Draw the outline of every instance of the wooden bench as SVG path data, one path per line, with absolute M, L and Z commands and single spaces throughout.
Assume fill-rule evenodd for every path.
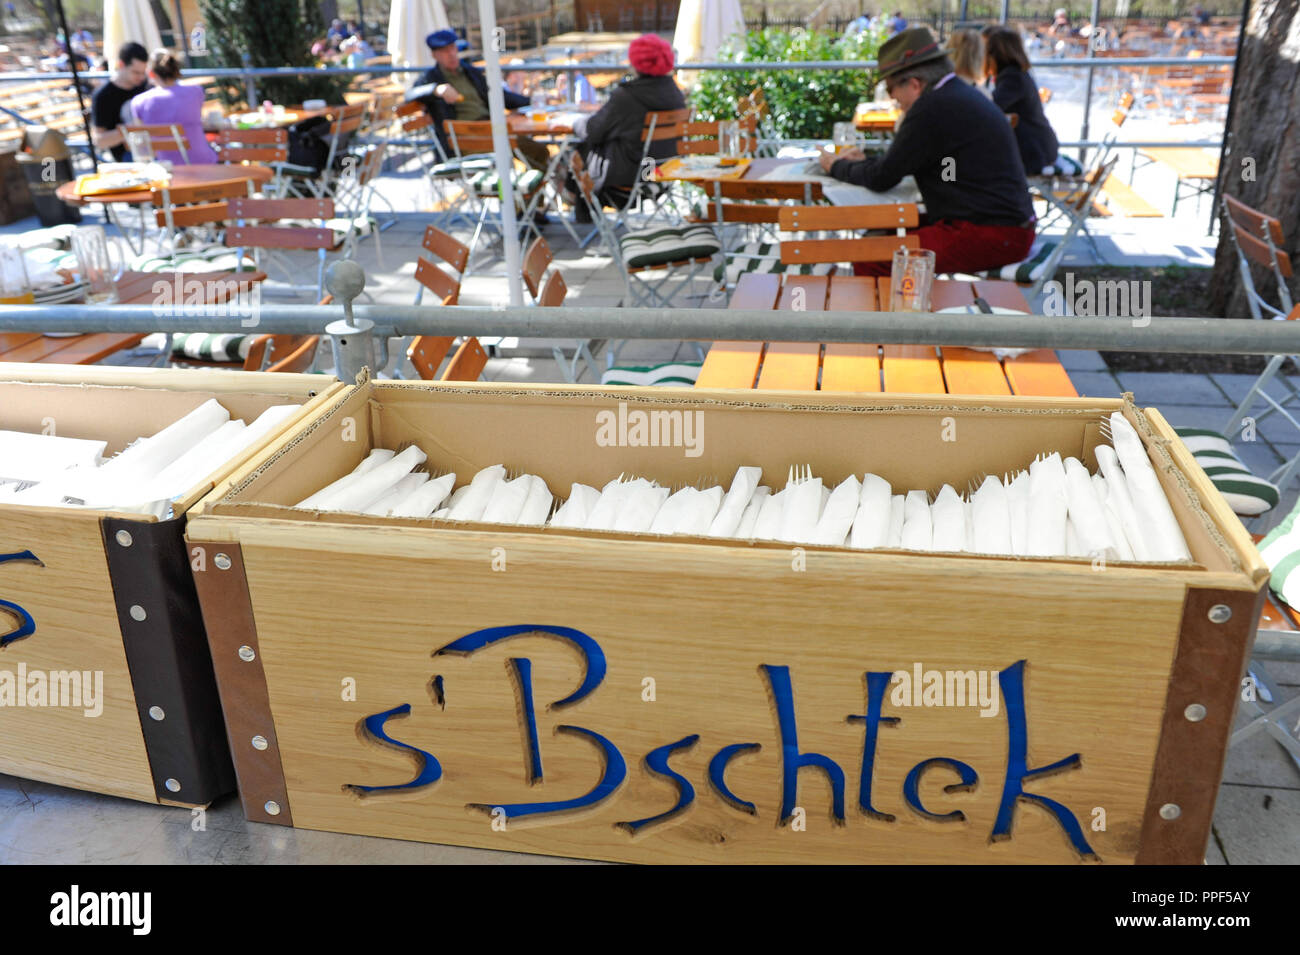
M 1119 176 L 1112 174 L 1103 185 L 1101 190 L 1105 197 L 1105 202 L 1108 207 L 1112 206 L 1126 217 L 1163 217 L 1162 212 L 1136 192 L 1133 187 L 1123 182 Z
M 759 342 L 714 342 L 703 364 L 695 387 L 771 390 L 1058 396 L 1078 396 L 1053 350 L 1038 350 L 1001 362 L 991 352 L 955 347 L 829 343 Z M 792 309 L 797 291 L 804 312 L 814 313 L 808 324 L 816 329 L 816 311 L 873 311 L 889 301 L 889 279 L 846 275 L 816 276 L 746 273 L 740 279 L 728 307 L 750 309 Z M 989 280 L 970 282 L 937 280 L 932 291 L 932 306 L 937 309 L 974 304 L 975 296 L 982 296 L 990 305 L 1029 311 L 1029 306 L 1015 283 Z

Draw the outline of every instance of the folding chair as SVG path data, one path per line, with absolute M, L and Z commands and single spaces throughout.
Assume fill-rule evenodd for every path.
M 245 249 L 254 249 L 254 257 L 260 269 L 263 251 L 275 258 L 274 250 L 315 250 L 318 258 L 316 293 L 317 300 L 323 296 L 326 253 L 351 248 L 351 232 L 341 238 L 336 231 L 323 225 L 334 217 L 334 200 L 323 198 L 254 199 L 233 198 L 228 202 L 230 216 L 237 222 L 226 230 L 224 241 L 226 246 L 239 249 L 241 256 Z M 310 224 L 305 225 L 300 221 L 287 225 L 280 220 L 308 220 Z M 289 275 L 294 273 L 293 265 L 281 263 Z
M 688 224 L 676 227 L 667 226 L 626 233 L 621 239 L 614 234 L 617 224 L 606 219 L 601 201 L 596 194 L 593 182 L 579 155 L 574 153 L 570 163 L 571 174 L 578 187 L 579 199 L 586 203 L 598 236 L 623 279 L 626 293 L 625 304 L 670 307 L 675 295 L 665 295 L 661 288 L 682 268 L 690 269 L 683 284 L 688 289 L 697 273 L 720 253 L 722 245 L 708 224 Z M 664 273 L 657 279 L 650 273 Z
M 850 231 L 858 233 L 865 229 L 895 229 L 894 234 L 842 237 L 789 238 L 780 242 L 779 259 L 784 266 L 804 269 L 818 266 L 835 268 L 840 264 L 890 261 L 896 248 L 920 249 L 920 239 L 906 230 L 919 224 L 919 211 L 915 204 L 858 206 L 782 206 L 777 213 L 780 229 L 785 233 L 816 232 L 820 233 Z
M 783 272 L 788 270 L 779 257 L 779 214 L 782 204 L 812 205 L 823 201 L 822 183 L 813 181 L 770 182 L 766 181 L 720 180 L 712 183 L 712 198 L 702 209 L 702 218 L 714 222 L 723 241 L 724 261 L 714 272 L 714 280 L 724 289 L 733 287 L 740 274 L 751 271 L 768 272 Z M 728 240 L 728 225 L 744 230 L 745 240 L 737 245 Z
M 134 125 L 122 124 L 119 129 L 125 139 L 129 134 L 144 133 L 149 135 L 153 150 L 175 150 L 181 154 L 183 164 L 189 165 L 188 151 L 189 143 L 183 130 L 179 125 L 171 124 L 149 125 Z
M 135 271 L 155 271 L 196 265 L 198 260 L 212 260 L 213 256 L 230 257 L 229 249 L 217 241 L 216 233 L 223 229 L 231 217 L 227 200 L 254 197 L 254 186 L 251 180 L 186 186 L 162 185 L 152 193 L 156 224 L 160 228 L 158 257 L 137 259 L 132 265 Z M 177 242 L 182 230 L 201 229 L 210 233 L 207 241 L 188 245 L 182 250 Z M 226 270 L 224 262 L 213 262 L 207 270 L 216 271 Z M 231 270 L 240 270 L 242 261 L 236 260 Z M 163 255 L 164 242 L 169 248 Z
M 272 164 L 274 169 L 286 179 L 288 192 L 299 198 L 323 198 L 332 196 L 336 182 L 341 171 L 339 161 L 346 152 L 348 144 L 361 125 L 366 108 L 366 103 L 357 103 L 336 108 L 329 116 L 329 127 L 324 137 L 328 142 L 328 152 L 322 169 L 318 172 L 311 168 L 288 163 Z
M 1040 234 L 1029 257 L 1020 262 L 986 273 L 985 278 L 1009 280 L 1030 288 L 1025 295 L 1032 299 L 1053 276 L 1070 245 L 1080 231 L 1085 229 L 1086 220 L 1098 193 L 1118 162 L 1118 156 L 1111 156 L 1105 163 L 1093 169 L 1069 198 L 1060 201 L 1059 207 L 1070 223 L 1059 239 L 1049 241 Z
M 1280 220 L 1251 208 L 1233 197 L 1225 195 L 1221 203 L 1225 225 L 1237 254 L 1242 283 L 1252 319 L 1293 320 L 1300 318 L 1300 307 L 1293 304 L 1288 285 L 1293 273 Z M 1230 441 L 1257 400 L 1262 398 L 1268 406 L 1255 417 L 1256 422 L 1277 411 L 1300 432 L 1300 422 L 1287 407 L 1300 398 L 1300 393 L 1287 377 L 1277 374 L 1288 357 L 1299 360 L 1296 356 L 1275 355 L 1253 384 L 1225 427 L 1225 435 Z M 1278 305 L 1273 304 L 1261 294 L 1253 278 L 1251 264 L 1264 266 L 1275 280 Z M 1299 453 L 1270 473 L 1268 480 L 1282 488 L 1290 481 L 1300 463 Z M 1288 393 L 1279 400 L 1263 389 L 1276 379 Z
M 478 213 L 470 247 L 471 256 L 484 229 L 488 227 L 500 234 L 501 210 L 501 187 L 495 164 L 491 122 L 485 121 L 447 121 L 446 128 L 454 157 L 460 164 L 459 174 L 463 187 L 477 205 Z M 541 238 L 532 220 L 523 214 L 529 208 L 531 199 L 544 186 L 544 173 L 529 166 L 517 149 L 517 136 L 507 134 L 513 158 L 524 168 L 512 168 L 515 205 L 520 218 L 516 221 L 523 241 L 530 232 Z M 469 158 L 488 157 L 491 161 L 488 166 L 477 171 L 466 162 Z M 489 221 L 491 211 L 490 202 L 495 199 L 497 211 L 496 224 Z
M 719 153 L 721 145 L 720 136 L 720 126 L 723 121 L 702 121 L 692 120 L 683 124 L 681 139 L 678 146 L 679 153 L 685 155 L 715 155 Z M 742 155 L 752 157 L 757 143 L 757 118 L 751 114 L 736 121 L 741 133 L 740 150 Z
M 457 304 L 463 273 L 469 261 L 469 247 L 435 226 L 431 225 L 426 228 L 421 245 L 422 250 L 429 253 L 431 258 L 418 254 L 414 276 L 417 286 L 413 304 L 417 306 L 421 305 L 426 289 L 437 296 L 441 305 L 450 306 Z M 402 352 L 420 377 L 431 380 L 455 340 L 449 336 L 423 336 L 408 341 L 404 339 Z M 387 339 L 382 343 L 381 368 L 387 365 Z M 404 378 L 408 376 L 405 367 L 400 363 L 394 371 L 395 377 Z
M 284 170 L 288 155 L 288 131 L 281 128 L 264 128 L 244 130 L 222 129 L 212 144 L 220 162 L 232 164 L 250 162 L 270 164 L 275 174 L 265 191 L 269 196 L 284 197 L 287 190 L 287 182 Z
M 393 108 L 393 116 L 401 125 L 404 139 L 410 140 L 415 155 L 434 192 L 433 203 L 440 216 L 440 224 L 449 229 L 462 222 L 471 229 L 477 220 L 463 211 L 467 205 L 473 205 L 472 197 L 465 191 L 462 176 L 467 166 L 477 173 L 492 167 L 491 157 L 475 157 L 467 160 L 451 159 L 447 156 L 440 141 L 434 133 L 434 122 L 421 103 L 413 101 Z
M 629 190 L 625 200 L 607 190 L 602 190 L 602 195 L 611 199 L 610 204 L 616 208 L 615 228 L 621 227 L 628 228 L 629 216 L 642 211 L 644 203 L 648 200 L 658 209 L 659 200 L 666 197 L 671 204 L 672 194 L 671 185 L 652 180 L 646 173 L 658 163 L 651 155 L 657 143 L 678 143 L 690 113 L 688 109 L 647 112 L 643 121 L 642 150 L 639 166 L 640 172 Z
M 522 265 L 522 274 L 525 284 L 537 307 L 554 307 L 562 304 L 567 294 L 567 286 L 558 268 L 551 270 L 548 277 L 547 270 L 554 258 L 546 240 L 538 236 L 525 252 Z M 552 353 L 566 381 L 575 384 L 579 374 L 579 362 L 585 362 L 593 374 L 597 374 L 598 366 L 590 350 L 589 340 L 576 341 L 572 355 L 566 355 L 560 344 L 552 343 Z
M 742 96 L 738 104 L 738 115 L 742 118 L 752 116 L 757 122 L 757 139 L 755 156 L 776 156 L 778 135 L 772 122 L 766 98 L 762 87 L 755 87 L 747 97 Z
M 367 145 L 360 154 L 351 154 L 345 158 L 344 167 L 334 183 L 334 200 L 336 215 L 324 224 L 337 232 L 349 232 L 355 243 L 372 234 L 375 238 L 377 264 L 384 269 L 380 236 L 382 230 L 396 223 L 396 211 L 391 202 L 378 191 L 378 182 L 384 161 L 385 147 L 381 145 Z M 376 197 L 386 203 L 393 215 L 387 222 L 380 223 L 371 208 Z

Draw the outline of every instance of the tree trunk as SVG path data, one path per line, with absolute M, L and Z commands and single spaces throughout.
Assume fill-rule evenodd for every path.
M 1220 191 L 1262 212 L 1280 219 L 1286 238 L 1285 247 L 1295 264 L 1300 233 L 1300 0 L 1254 0 L 1238 57 L 1235 80 L 1233 113 L 1225 157 L 1220 173 Z M 1241 282 L 1236 251 L 1220 217 L 1220 235 L 1209 293 L 1209 313 L 1233 317 L 1250 316 Z M 1275 301 L 1275 285 L 1266 269 L 1256 266 L 1253 271 L 1257 289 Z

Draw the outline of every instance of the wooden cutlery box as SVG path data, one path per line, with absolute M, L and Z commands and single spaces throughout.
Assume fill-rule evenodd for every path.
M 278 431 L 175 502 L 171 519 L 99 510 L 0 504 L 0 772 L 74 788 L 169 805 L 203 806 L 235 785 L 183 532 L 186 510 L 275 437 Z M 0 429 L 107 440 L 109 455 L 141 436 L 151 435 L 209 399 L 218 399 L 236 417 L 254 416 L 275 404 L 301 404 L 305 413 L 343 386 L 322 376 L 11 364 L 0 366 Z
M 1241 526 L 1159 414 L 1122 400 L 873 396 L 390 382 L 363 382 L 315 411 L 192 511 L 187 535 L 247 818 L 314 829 L 582 858 L 644 862 L 1201 863 L 1226 746 L 1267 570 Z M 767 485 L 782 486 L 790 466 L 807 464 L 830 485 L 869 469 L 901 489 L 958 487 L 1026 466 L 1043 451 L 1078 456 L 1093 470 L 1103 419 L 1118 409 L 1139 429 L 1195 560 L 1166 565 L 933 554 L 325 514 L 291 506 L 354 468 L 373 448 L 422 447 L 430 472 L 456 471 L 459 484 L 490 464 L 540 475 L 561 499 L 574 481 L 599 487 L 624 472 L 670 484 L 729 483 L 738 465 L 761 465 Z

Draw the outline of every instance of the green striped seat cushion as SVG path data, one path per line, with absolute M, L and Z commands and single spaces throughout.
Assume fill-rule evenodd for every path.
M 1031 284 L 1037 282 L 1046 268 L 1048 259 L 1057 246 L 1056 242 L 1042 242 L 1026 260 L 986 272 L 985 278 L 1013 281 L 1023 284 Z
M 236 250 L 219 243 L 180 249 L 174 257 L 142 255 L 134 259 L 129 268 L 134 271 L 149 272 L 179 272 L 256 271 L 256 263 L 247 253 L 241 266 Z
M 172 360 L 181 360 L 188 359 L 215 362 L 242 362 L 247 358 L 254 337 L 248 335 L 191 333 L 174 335 L 172 346 Z
M 430 175 L 436 178 L 455 178 L 465 174 L 479 173 L 494 167 L 494 158 L 477 158 L 451 159 L 447 162 L 434 164 L 430 170 Z
M 497 195 L 500 182 L 495 166 L 473 175 L 469 181 L 479 196 L 492 196 Z M 531 168 L 522 172 L 516 172 L 513 185 L 516 194 L 531 195 L 540 188 L 544 180 L 544 174 L 540 171 Z
M 835 263 L 787 264 L 781 262 L 779 256 L 780 243 L 748 243 L 727 254 L 725 263 L 715 267 L 713 275 L 715 281 L 730 287 L 735 285 L 741 275 L 748 272 L 771 273 L 786 273 L 798 275 L 829 275 L 835 270 Z
M 700 372 L 701 362 L 682 362 L 680 363 L 668 363 L 646 366 L 618 366 L 608 369 L 602 376 L 601 385 L 611 385 L 667 386 L 676 385 L 694 385 Z
M 1196 460 L 1236 514 L 1248 517 L 1256 516 L 1274 508 L 1279 500 L 1279 490 L 1277 486 L 1253 474 L 1234 452 L 1230 443 L 1223 435 L 1211 430 L 1188 428 L 1175 428 L 1176 432 L 1191 452 Z
M 1257 544 L 1261 555 L 1271 572 L 1270 588 L 1290 606 L 1300 609 L 1300 573 L 1295 573 L 1300 566 L 1300 531 L 1294 527 L 1300 508 L 1300 503 L 1274 528 Z
M 700 258 L 710 257 L 720 251 L 721 246 L 712 229 L 704 225 L 693 225 L 682 227 L 658 227 L 628 233 L 619 241 L 625 263 L 630 268 L 651 267 Z

